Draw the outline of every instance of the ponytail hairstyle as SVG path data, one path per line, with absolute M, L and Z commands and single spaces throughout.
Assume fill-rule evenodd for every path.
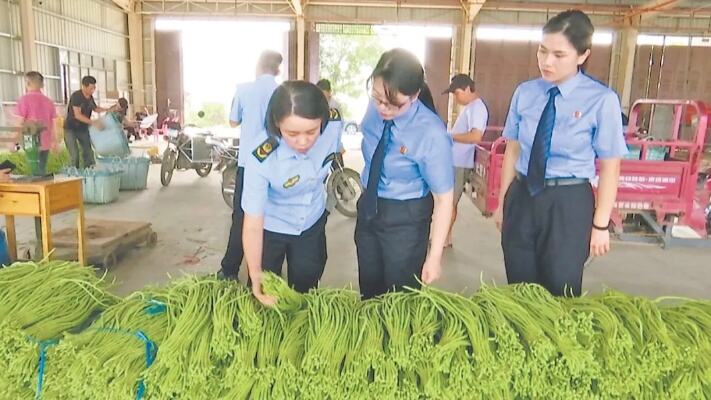
M 328 103 L 322 91 L 314 84 L 304 81 L 286 81 L 277 88 L 270 99 L 266 114 L 265 126 L 270 136 L 282 137 L 279 125 L 283 119 L 291 115 L 296 115 L 303 118 L 310 119 L 321 119 L 321 134 L 328 123 L 330 116 Z
M 397 104 L 397 94 L 400 93 L 406 96 L 413 96 L 419 92 L 419 100 L 430 110 L 437 114 L 432 94 L 428 86 L 425 81 L 424 70 L 418 59 L 411 53 L 403 49 L 395 48 L 382 54 L 376 66 L 368 80 L 368 85 L 371 86 L 374 79 L 378 78 L 382 79 L 385 90 L 386 97 L 391 104 Z

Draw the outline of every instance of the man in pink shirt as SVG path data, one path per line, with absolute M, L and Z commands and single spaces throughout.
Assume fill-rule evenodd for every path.
M 40 151 L 39 155 L 40 169 L 42 175 L 46 174 L 46 167 L 49 151 L 55 149 L 54 130 L 54 120 L 56 117 L 56 110 L 53 101 L 42 93 L 42 89 L 44 85 L 44 77 L 38 72 L 34 71 L 30 71 L 25 74 L 27 92 L 18 101 L 16 111 L 22 125 L 30 122 L 41 124 L 44 128 L 40 134 Z

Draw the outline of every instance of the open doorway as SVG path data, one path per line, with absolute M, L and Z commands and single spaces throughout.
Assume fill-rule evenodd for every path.
M 426 78 L 435 98 L 435 104 L 441 117 L 446 120 L 448 108 L 448 96 L 437 96 L 449 85 L 451 59 L 452 27 L 442 26 L 370 25 L 316 24 L 314 36 L 310 40 L 310 46 L 316 46 L 318 51 L 310 50 L 310 69 L 309 78 L 314 82 L 325 77 L 331 81 L 334 96 L 339 104 L 347 126 L 358 126 L 366 111 L 369 99 L 366 84 L 369 76 L 382 53 L 393 48 L 403 48 L 411 52 L 418 58 L 425 68 Z M 362 137 L 359 131 L 346 129 L 343 139 L 345 148 L 359 148 Z
M 181 20 L 161 18 L 156 21 L 156 98 L 158 113 L 165 109 L 175 109 L 184 123 L 209 128 L 217 133 L 228 129 L 228 119 L 232 98 L 237 84 L 254 80 L 256 62 L 260 53 L 265 50 L 273 50 L 282 53 L 287 61 L 289 23 L 277 21 L 249 21 Z M 288 65 L 283 65 L 280 81 L 287 78 Z M 198 117 L 199 110 L 204 112 L 203 118 Z

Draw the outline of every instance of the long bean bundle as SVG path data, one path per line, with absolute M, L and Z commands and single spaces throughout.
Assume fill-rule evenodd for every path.
M 41 385 L 37 382 L 45 379 L 38 366 L 38 359 L 46 357 L 46 352 L 64 332 L 81 327 L 97 314 L 118 300 L 107 292 L 108 284 L 102 277 L 98 277 L 93 270 L 74 262 L 54 261 L 44 261 L 37 263 L 33 262 L 17 263 L 0 270 L 0 330 L 4 331 L 0 336 L 0 376 L 0 387 L 13 387 L 24 392 L 31 390 L 35 392 L 41 391 Z
M 24 302 L 44 313 L 61 307 L 25 298 L 23 305 L 0 304 L 16 317 L 0 318 L 0 357 L 6 369 L 23 373 L 0 374 L 0 383 L 14 399 L 33 398 L 39 348 L 47 349 L 44 396 L 54 399 L 96 398 L 121 400 L 141 397 L 156 399 L 404 399 L 610 399 L 643 398 L 693 399 L 711 398 L 711 301 L 676 299 L 651 300 L 611 291 L 598 295 L 569 298 L 554 297 L 537 285 L 484 286 L 471 297 L 430 288 L 389 294 L 362 302 L 351 290 L 318 289 L 302 294 L 295 291 L 282 280 L 268 273 L 264 281 L 265 292 L 280 299 L 274 308 L 261 307 L 248 288 L 212 277 L 190 277 L 175 282 L 164 289 L 147 288 L 104 310 L 100 317 L 88 327 L 80 317 L 57 345 L 47 347 L 47 343 L 29 339 L 24 329 L 31 328 L 47 336 L 72 323 L 63 313 L 54 324 L 35 318 Z M 62 277 L 63 263 L 48 271 L 27 263 L 0 273 L 1 300 L 35 295 L 32 280 L 55 292 L 76 290 L 74 304 L 94 304 L 78 295 L 84 292 L 98 306 L 77 306 L 77 315 L 105 307 L 114 300 L 93 289 L 102 287 L 95 276 Z

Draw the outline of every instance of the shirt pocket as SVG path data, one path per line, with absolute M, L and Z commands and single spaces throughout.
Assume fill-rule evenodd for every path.
M 595 120 L 593 116 L 579 115 L 576 112 L 570 115 L 563 115 L 555 122 L 561 128 L 556 130 L 551 145 L 551 154 L 556 155 L 569 157 L 588 153 L 592 145 L 592 138 L 595 127 Z
M 538 124 L 542 114 L 543 108 L 535 106 L 530 106 L 519 111 L 520 118 L 519 125 L 519 134 L 518 141 L 530 148 L 532 146 L 535 136 Z

